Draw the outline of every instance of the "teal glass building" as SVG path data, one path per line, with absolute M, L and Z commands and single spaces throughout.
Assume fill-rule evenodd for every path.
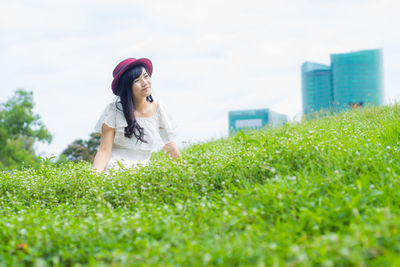
M 280 114 L 272 111 L 268 109 L 256 109 L 254 110 L 244 110 L 230 111 L 228 115 L 229 115 L 229 133 L 232 134 L 240 130 L 253 129 L 260 129 L 268 125 L 273 127 L 281 125 L 288 121 L 286 115 Z
M 330 66 L 320 64 L 316 63 L 306 62 L 302 65 L 302 88 L 303 106 L 303 110 L 305 114 L 311 114 L 317 111 L 324 110 L 331 110 L 333 105 L 333 96 L 332 79 L 332 75 Z
M 342 110 L 353 108 L 358 106 L 373 105 L 379 105 L 383 104 L 383 62 L 381 49 L 375 49 L 371 50 L 364 50 L 355 52 L 331 55 L 331 65 L 329 66 L 316 63 L 306 62 L 302 65 L 302 82 L 303 114 L 308 115 L 320 110 L 338 112 Z
M 367 50 L 350 53 L 340 54 L 331 54 L 331 63 L 333 83 L 334 110 L 337 111 L 350 108 L 357 106 L 372 105 L 379 105 L 383 104 L 383 81 L 382 50 L 376 49 L 378 50 Z

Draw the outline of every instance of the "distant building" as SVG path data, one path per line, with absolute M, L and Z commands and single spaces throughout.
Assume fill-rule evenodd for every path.
M 268 109 L 259 109 L 255 110 L 247 110 L 229 111 L 229 134 L 234 133 L 239 130 L 248 129 L 261 129 L 267 125 L 272 126 L 276 126 L 284 124 L 287 120 L 286 115 L 280 114 L 272 111 Z
M 303 110 L 305 114 L 309 114 L 321 110 L 331 110 L 333 106 L 332 74 L 330 66 L 315 63 L 307 62 L 302 65 L 302 88 L 303 106 Z
M 379 105 L 383 104 L 383 70 L 382 49 L 375 49 L 339 54 L 331 54 L 331 66 L 308 62 L 305 62 L 302 66 L 302 83 L 303 111 L 305 115 L 311 114 L 316 111 L 324 110 L 337 112 L 346 109 L 367 105 Z

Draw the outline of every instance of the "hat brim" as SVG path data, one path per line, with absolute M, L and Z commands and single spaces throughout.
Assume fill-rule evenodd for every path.
M 114 78 L 112 82 L 112 90 L 115 95 L 118 95 L 117 88 L 118 81 L 121 76 L 128 70 L 133 67 L 137 65 L 144 65 L 147 70 L 147 71 L 150 76 L 152 75 L 153 67 L 152 63 L 149 59 L 145 58 L 141 58 L 131 62 L 122 68 L 119 72 Z

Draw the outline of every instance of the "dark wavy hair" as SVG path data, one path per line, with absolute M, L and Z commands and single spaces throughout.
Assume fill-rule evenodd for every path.
M 135 107 L 133 99 L 132 87 L 133 81 L 139 77 L 142 73 L 143 68 L 147 71 L 144 65 L 137 65 L 132 68 L 126 71 L 120 78 L 117 85 L 117 95 L 120 97 L 117 99 L 117 103 L 121 103 L 123 113 L 128 125 L 125 129 L 124 135 L 129 138 L 131 138 L 133 134 L 137 139 L 137 140 L 146 143 L 148 142 L 144 138 L 144 134 L 143 127 L 140 126 L 136 120 L 134 113 Z M 153 102 L 153 97 L 150 95 L 145 98 L 149 102 Z

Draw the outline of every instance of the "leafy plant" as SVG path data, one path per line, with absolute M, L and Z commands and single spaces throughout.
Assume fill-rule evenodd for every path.
M 395 266 L 399 264 L 400 242 L 400 152 L 400 105 L 365 108 L 295 124 L 289 124 L 276 129 L 267 128 L 209 142 L 191 145 L 182 151 L 182 161 L 171 161 L 160 153 L 154 154 L 150 166 L 96 175 L 90 164 L 70 162 L 57 167 L 44 160 L 38 169 L 28 169 L 0 174 L 0 262 L 5 265 L 93 265 L 194 266 L 235 265 L 254 266 L 357 266 L 378 265 Z

